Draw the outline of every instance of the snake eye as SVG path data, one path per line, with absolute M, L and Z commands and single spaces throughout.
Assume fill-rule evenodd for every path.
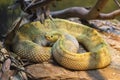
M 53 37 L 51 34 L 51 39 Z

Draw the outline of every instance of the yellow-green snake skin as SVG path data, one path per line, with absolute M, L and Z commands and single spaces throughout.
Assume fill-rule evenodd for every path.
M 53 56 L 58 63 L 63 66 L 69 69 L 78 70 L 84 70 L 93 69 L 102 68 L 110 64 L 111 60 L 111 59 L 107 44 L 105 42 L 97 31 L 84 25 L 69 21 L 61 19 L 54 19 L 54 23 L 56 24 L 53 28 L 53 26 L 52 22 L 50 20 L 46 20 L 44 25 L 40 24 L 40 22 L 34 22 L 26 24 L 22 26 L 21 27 L 17 33 L 13 41 L 13 51 L 20 56 L 34 62 L 41 62 L 49 60 L 52 55 L 51 54 L 52 51 L 53 55 Z M 61 37 L 57 37 L 56 37 L 54 46 L 52 48 L 44 46 L 45 45 L 50 41 L 51 41 L 52 38 L 46 40 L 46 37 L 52 35 L 54 41 L 55 34 L 51 34 L 54 32 L 57 32 L 55 31 L 59 29 L 61 30 L 59 31 L 65 30 L 63 31 L 68 33 L 68 34 L 73 36 L 72 38 L 68 38 L 66 39 L 64 34 L 61 34 L 63 32 L 60 32 L 60 35 L 58 36 L 63 36 Z M 88 50 L 90 52 L 83 53 L 81 54 L 77 53 L 78 48 L 79 46 L 77 42 L 74 41 L 76 40 L 69 40 L 72 39 L 75 37 L 76 38 L 78 42 L 82 43 Z M 69 47 L 69 45 L 73 45 L 73 48 Z M 57 33 L 57 36 L 59 35 Z M 66 44 L 68 45 L 65 45 Z M 69 49 L 70 48 L 72 49 Z
M 66 45 L 68 46 L 66 47 L 73 47 L 73 48 L 75 47 L 70 44 L 74 41 L 70 40 L 70 38 L 72 38 L 70 35 L 68 39 L 68 37 L 69 33 L 67 36 L 65 34 L 58 31 L 52 31 L 46 34 L 46 38 L 51 41 L 56 41 L 52 48 L 52 50 L 53 56 L 58 63 L 65 67 L 69 69 L 78 70 L 84 70 L 91 69 L 102 68 L 106 66 L 110 63 L 110 55 L 108 51 L 106 43 L 100 38 L 98 34 L 94 32 L 92 35 L 86 34 L 79 35 L 80 38 L 77 38 L 79 42 L 83 43 L 88 50 L 89 51 L 91 52 L 81 53 L 81 54 L 76 51 L 71 50 L 71 48 L 66 48 L 65 44 Z M 56 36 L 58 36 L 58 39 L 56 39 Z M 69 44 L 68 42 L 69 41 Z M 70 42 L 71 41 L 71 43 Z

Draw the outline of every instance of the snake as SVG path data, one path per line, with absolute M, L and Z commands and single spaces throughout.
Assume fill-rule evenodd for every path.
M 30 61 L 34 62 L 38 63 L 36 62 L 41 62 L 48 61 L 50 59 L 51 55 L 51 49 L 52 48 L 45 46 L 49 44 L 49 42 L 45 40 L 44 36 L 45 32 L 44 32 L 38 27 L 36 27 L 32 25 L 27 24 L 25 25 L 23 26 L 25 27 L 19 27 L 21 28 L 17 31 L 15 36 L 12 42 L 12 49 L 14 53 L 15 53 L 22 58 L 25 58 L 29 60 Z
M 94 36 L 93 40 L 90 36 L 92 35 L 79 35 L 80 39 L 79 37 L 78 42 L 82 42 L 85 47 L 87 48 L 88 52 L 82 53 L 77 53 L 77 51 L 71 50 L 73 49 L 70 49 L 75 47 L 71 45 L 70 42 L 74 44 L 75 39 L 71 40 L 73 37 L 68 34 L 67 35 L 62 32 L 60 32 L 56 30 L 57 31 L 52 31 L 47 33 L 46 35 L 46 39 L 52 42 L 56 42 L 55 43 L 52 48 L 52 53 L 55 59 L 58 63 L 66 68 L 74 70 L 83 70 L 94 69 L 106 67 L 110 62 L 110 56 L 107 48 L 107 44 L 101 39 L 97 40 L 99 38 L 95 36 Z M 95 35 L 97 35 L 96 33 Z M 70 46 L 71 48 L 69 48 Z
M 23 58 L 26 58 L 31 61 L 36 62 L 42 62 L 47 61 L 53 56 L 58 63 L 64 67 L 69 69 L 78 70 L 86 70 L 93 69 L 102 68 L 110 64 L 111 60 L 111 58 L 107 43 L 103 40 L 101 36 L 96 30 L 84 25 L 66 20 L 62 19 L 53 19 L 55 26 L 49 19 L 47 20 L 46 20 L 44 24 L 41 24 L 39 21 L 23 24 L 17 32 L 12 42 L 13 43 L 12 47 L 13 51 L 14 52 L 18 55 Z M 78 53 L 79 43 L 81 43 L 87 48 L 88 52 L 84 53 Z M 52 42 L 53 42 L 53 46 L 51 47 L 46 45 Z M 56 30 L 57 31 L 59 32 L 57 34 Z M 55 34 L 52 33 L 54 33 L 55 31 Z

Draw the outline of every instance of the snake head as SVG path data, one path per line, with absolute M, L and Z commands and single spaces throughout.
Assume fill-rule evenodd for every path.
M 52 42 L 56 42 L 59 38 L 60 37 L 60 33 L 56 31 L 53 31 L 46 33 L 45 37 L 48 41 Z

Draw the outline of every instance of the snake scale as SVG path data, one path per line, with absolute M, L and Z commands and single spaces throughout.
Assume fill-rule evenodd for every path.
M 12 42 L 13 42 L 13 51 L 21 57 L 26 58 L 31 61 L 36 62 L 41 62 L 49 60 L 53 53 L 53 56 L 58 63 L 66 68 L 76 70 L 84 70 L 93 69 L 102 68 L 110 64 L 111 60 L 111 59 L 107 44 L 105 42 L 97 31 L 84 25 L 69 21 L 61 19 L 54 19 L 54 21 L 56 24 L 56 29 L 53 28 L 53 25 L 50 20 L 46 20 L 44 25 L 39 22 L 34 22 L 25 24 L 22 26 L 21 26 Z M 82 43 L 87 49 L 90 52 L 82 53 L 78 53 L 79 44 L 78 42 Z M 46 45 L 51 42 L 55 42 L 53 45 L 52 50 L 51 47 L 46 47 Z M 57 31 L 58 29 L 63 30 L 65 32 L 63 35 L 62 32 Z M 50 39 L 47 37 L 51 37 Z M 67 34 L 65 35 L 66 32 Z

